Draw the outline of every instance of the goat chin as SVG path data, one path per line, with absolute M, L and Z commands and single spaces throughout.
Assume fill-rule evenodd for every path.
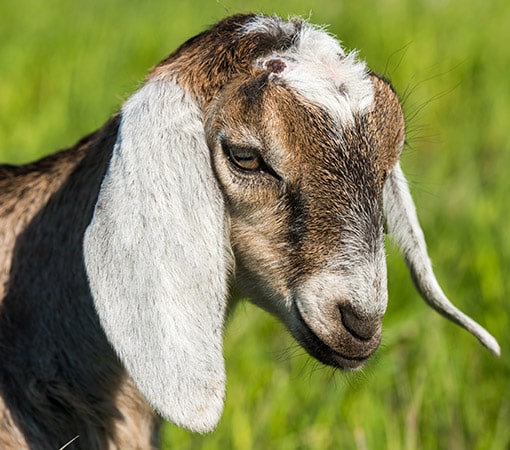
M 2 449 L 56 449 L 72 441 L 86 449 L 149 449 L 154 444 L 159 416 L 191 430 L 203 432 L 214 429 L 222 413 L 225 391 L 222 337 L 230 284 L 238 285 L 252 300 L 282 320 L 307 351 L 324 363 L 352 370 L 360 366 L 374 353 L 381 339 L 381 325 L 387 302 L 384 224 L 402 249 L 421 294 L 436 309 L 477 336 L 493 353 L 500 354 L 495 339 L 455 308 L 443 295 L 433 274 L 413 204 L 398 162 L 404 141 L 405 125 L 400 103 L 390 84 L 369 71 L 354 53 L 346 53 L 331 35 L 299 19 L 286 21 L 273 16 L 239 15 L 228 18 L 185 43 L 152 70 L 145 83 L 101 129 L 81 140 L 75 146 L 27 166 L 0 166 L 0 438 Z

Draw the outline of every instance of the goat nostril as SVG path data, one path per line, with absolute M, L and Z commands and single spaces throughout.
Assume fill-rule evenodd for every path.
M 380 326 L 380 321 L 377 319 L 365 318 L 361 318 L 354 313 L 350 307 L 346 306 L 340 306 L 341 321 L 344 327 L 355 337 L 361 340 L 369 340 L 376 334 Z

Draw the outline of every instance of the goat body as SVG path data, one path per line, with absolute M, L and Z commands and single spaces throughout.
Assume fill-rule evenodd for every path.
M 100 449 L 147 449 L 154 445 L 159 415 L 184 427 L 201 432 L 213 429 L 222 413 L 225 379 L 221 342 L 230 280 L 236 283 L 254 302 L 279 318 L 307 351 L 322 362 L 345 369 L 357 369 L 378 348 L 387 298 L 383 224 L 403 251 L 418 288 L 430 305 L 477 336 L 496 355 L 500 351 L 495 339 L 446 300 L 435 279 L 409 191 L 398 162 L 404 139 L 404 121 L 398 98 L 388 83 L 370 72 L 351 54 L 345 54 L 333 37 L 303 21 L 248 15 L 228 18 L 183 45 L 153 70 L 147 81 L 100 130 L 83 139 L 76 146 L 23 167 L 0 166 L 0 448 L 5 449 L 56 449 L 75 439 L 67 448 Z
M 2 256 L 0 270 L 0 289 L 2 301 L 0 308 L 0 358 L 2 365 L 0 372 L 1 399 L 0 406 L 0 448 L 18 450 L 24 448 L 58 449 L 78 435 L 75 448 L 91 449 L 108 448 L 147 448 L 155 423 L 150 407 L 124 371 L 103 332 L 92 303 L 82 256 L 82 242 L 85 229 L 90 221 L 101 183 L 115 142 L 119 117 L 113 117 L 103 129 L 89 136 L 70 149 L 23 167 L 0 166 L 0 251 Z

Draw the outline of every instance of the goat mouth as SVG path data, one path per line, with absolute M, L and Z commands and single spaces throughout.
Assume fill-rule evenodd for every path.
M 310 327 L 303 318 L 298 308 L 294 307 L 297 320 L 299 325 L 291 331 L 294 337 L 309 354 L 323 364 L 348 371 L 361 368 L 375 351 L 380 343 L 381 337 L 381 333 L 377 333 L 369 343 L 365 340 L 359 342 L 359 346 L 355 349 L 350 349 L 349 354 L 345 351 L 340 351 L 333 348 L 322 340 Z M 352 337 L 357 340 L 355 336 Z

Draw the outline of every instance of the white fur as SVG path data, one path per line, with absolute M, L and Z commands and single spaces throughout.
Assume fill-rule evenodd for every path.
M 222 351 L 222 333 L 225 311 L 229 265 L 222 196 L 213 175 L 199 110 L 187 94 L 173 81 L 149 81 L 123 107 L 121 124 L 108 171 L 102 185 L 93 220 L 88 228 L 84 242 L 85 262 L 96 307 L 107 335 L 128 371 L 141 391 L 158 412 L 175 423 L 196 431 L 206 431 L 214 428 L 223 410 L 225 375 Z
M 277 16 L 271 16 L 257 15 L 242 27 L 241 32 L 242 34 L 261 33 L 272 35 L 276 37 L 280 36 L 282 30 L 289 35 L 293 34 L 296 26 L 296 23 L 292 21 L 285 21 L 281 18 Z
M 465 328 L 474 335 L 495 355 L 500 355 L 500 347 L 496 340 L 482 327 L 460 311 L 450 302 L 441 289 L 433 272 L 432 265 L 428 255 L 423 232 L 419 223 L 415 208 L 405 177 L 398 163 L 384 185 L 383 197 L 384 209 L 389 233 L 404 255 L 415 282 L 423 297 L 432 307 L 459 325 Z
M 346 54 L 336 39 L 324 31 L 302 21 L 296 45 L 289 50 L 273 54 L 257 62 L 259 67 L 263 67 L 267 61 L 276 58 L 282 59 L 286 64 L 286 69 L 281 73 L 272 75 L 280 78 L 289 86 L 294 89 L 307 100 L 323 107 L 334 119 L 338 124 L 343 126 L 352 124 L 356 115 L 362 115 L 369 110 L 373 102 L 373 86 L 368 75 L 368 70 L 365 63 L 358 60 L 355 53 Z M 271 32 L 269 25 L 275 26 L 273 22 L 256 18 L 245 27 L 245 32 L 252 33 Z M 282 23 L 283 29 L 288 30 L 290 23 Z

